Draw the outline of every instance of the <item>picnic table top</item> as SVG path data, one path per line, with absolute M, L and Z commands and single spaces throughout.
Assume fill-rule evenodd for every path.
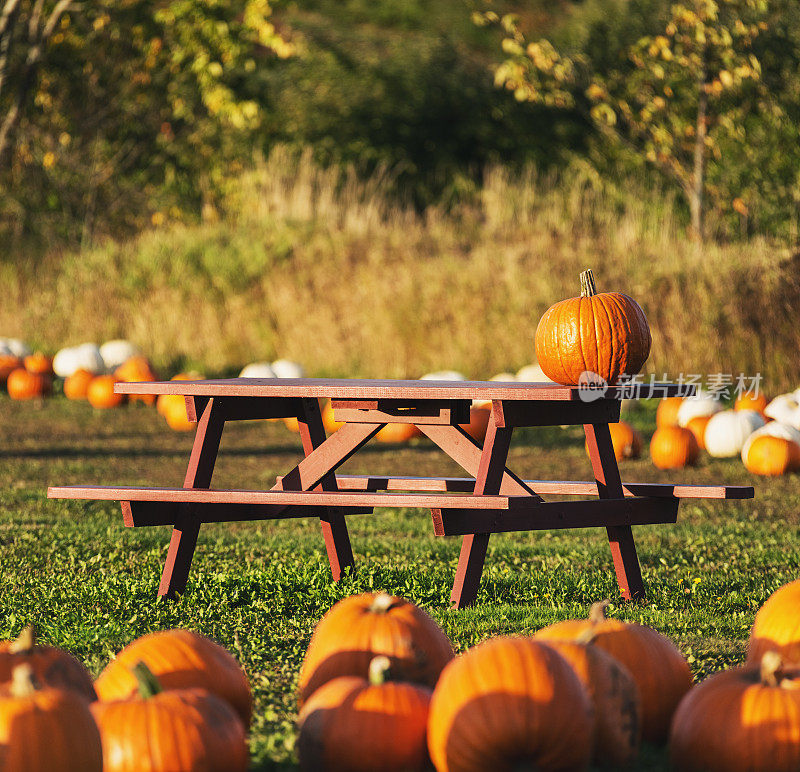
M 608 387 L 603 391 L 574 386 L 564 386 L 550 382 L 534 383 L 483 381 L 392 380 L 306 378 L 302 379 L 256 378 L 234 378 L 228 379 L 185 381 L 124 382 L 115 384 L 115 392 L 125 394 L 177 394 L 186 396 L 360 399 L 439 400 L 570 401 L 592 402 L 598 399 L 641 399 L 654 397 L 689 396 L 695 393 L 695 387 L 687 384 L 665 383 L 631 383 Z

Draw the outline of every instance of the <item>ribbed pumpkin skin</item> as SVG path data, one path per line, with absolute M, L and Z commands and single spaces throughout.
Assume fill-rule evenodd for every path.
M 675 426 L 665 426 L 656 429 L 651 439 L 650 450 L 651 459 L 656 467 L 662 469 L 671 469 L 680 468 L 695 463 L 699 454 L 699 447 L 693 433 L 688 429 Z
M 405 681 L 433 688 L 443 668 L 454 656 L 451 643 L 436 622 L 417 606 L 403 599 L 383 593 L 367 593 L 345 598 L 333 606 L 317 624 L 300 671 L 298 686 L 298 702 L 301 706 L 314 691 L 329 681 L 342 676 L 366 677 L 370 661 L 377 655 L 386 655 L 390 661 L 393 680 Z M 371 610 L 379 598 L 384 599 L 388 608 L 384 611 Z
M 104 702 L 127 699 L 138 691 L 137 681 L 129 669 L 142 660 L 158 680 L 164 690 L 184 689 L 197 687 L 205 689 L 230 703 L 245 725 L 249 726 L 252 709 L 252 695 L 247 677 L 237 661 L 226 649 L 202 635 L 191 630 L 175 629 L 146 634 L 129 644 L 106 667 L 95 682 L 98 698 Z
M 766 435 L 762 435 L 752 441 L 744 458 L 745 467 L 750 473 L 766 476 L 778 476 L 797 470 L 800 466 L 800 445 L 791 440 Z
M 239 717 L 228 703 L 203 689 L 185 689 L 160 693 L 146 699 L 135 696 L 126 700 L 92 704 L 91 710 L 101 734 L 103 750 L 103 772 L 246 772 L 249 761 L 245 730 Z
M 641 703 L 638 687 L 629 670 L 616 659 L 602 649 L 591 644 L 559 640 L 547 640 L 546 644 L 554 649 L 568 662 L 586 690 L 593 704 L 596 721 L 595 742 L 593 760 L 596 765 L 617 769 L 627 767 L 638 755 L 641 737 Z
M 498 637 L 479 644 L 452 661 L 444 670 L 432 697 L 428 727 L 428 745 L 431 758 L 438 772 L 511 772 L 518 769 L 534 769 L 538 772 L 585 770 L 591 761 L 594 738 L 594 715 L 590 699 L 571 667 L 553 648 L 529 638 Z
M 638 303 L 623 293 L 605 292 L 587 297 L 577 297 L 562 301 L 550 307 L 541 318 L 535 334 L 536 357 L 543 372 L 558 384 L 577 385 L 582 372 L 590 372 L 599 375 L 609 384 L 615 384 L 622 374 L 633 375 L 640 371 L 650 353 L 651 337 L 646 317 Z
M 428 688 L 408 683 L 388 682 L 381 685 L 371 685 L 366 679 L 351 676 L 334 679 L 316 690 L 304 705 L 298 717 L 299 731 L 297 746 L 301 770 L 332 772 L 421 772 L 428 768 L 426 733 L 431 692 Z
M 4 772 L 103 772 L 103 761 L 100 736 L 87 702 L 74 692 L 48 688 L 40 690 L 29 696 L 19 697 L 10 696 L 7 683 L 0 691 L 0 768 Z
M 679 706 L 673 721 L 670 738 L 670 758 L 673 769 L 683 772 L 796 772 L 800 767 L 800 681 L 796 670 L 789 685 L 771 686 L 760 683 L 759 667 L 742 667 L 717 673 L 693 688 Z
M 796 580 L 781 587 L 772 594 L 757 613 L 749 640 L 747 662 L 752 664 L 759 663 L 766 651 L 777 651 L 787 662 L 800 663 L 800 580 Z
M 85 666 L 69 653 L 54 647 L 42 646 L 35 646 L 29 651 L 12 651 L 13 641 L 2 641 L 0 645 L 0 684 L 7 684 L 11 679 L 14 668 L 24 664 L 30 665 L 35 678 L 42 686 L 71 691 L 79 695 L 86 701 L 93 701 L 97 699 L 91 677 Z
M 534 637 L 542 641 L 557 640 L 575 640 L 591 631 L 594 635 L 592 645 L 601 648 L 614 657 L 629 670 L 639 689 L 641 704 L 642 738 L 652 743 L 662 743 L 666 741 L 672 716 L 680 700 L 692 685 L 693 678 L 687 662 L 674 644 L 658 632 L 646 626 L 611 619 L 598 622 L 587 620 L 571 620 L 554 624 L 537 632 Z

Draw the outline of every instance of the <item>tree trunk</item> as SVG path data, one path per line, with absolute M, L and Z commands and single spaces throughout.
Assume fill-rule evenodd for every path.
M 704 240 L 704 200 L 705 178 L 707 122 L 708 96 L 706 90 L 705 71 L 703 71 L 699 79 L 698 109 L 697 113 L 692 184 L 689 194 L 689 200 L 691 216 L 691 226 L 694 237 L 700 241 Z

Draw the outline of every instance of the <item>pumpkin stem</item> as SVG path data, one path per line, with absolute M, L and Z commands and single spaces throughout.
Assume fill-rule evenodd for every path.
M 587 627 L 578 634 L 575 639 L 575 643 L 583 645 L 587 645 L 593 643 L 597 636 L 597 631 L 591 627 Z
M 369 667 L 369 675 L 368 679 L 371 685 L 376 686 L 382 685 L 391 679 L 391 663 L 389 658 L 384 655 L 374 657 L 370 662 Z
M 588 620 L 595 624 L 601 623 L 607 619 L 606 609 L 610 604 L 609 598 L 601 601 L 593 603 L 590 609 Z
M 590 297 L 598 294 L 592 270 L 591 269 L 587 269 L 580 274 L 581 288 L 581 297 Z
M 142 699 L 148 699 L 162 692 L 163 690 L 161 684 L 144 661 L 139 661 L 131 668 L 131 672 L 135 678 L 137 683 L 139 694 Z
M 30 624 L 23 629 L 17 639 L 11 643 L 9 649 L 11 653 L 25 653 L 29 652 L 35 647 L 36 639 L 36 632 L 34 624 Z
M 30 664 L 25 663 L 17 666 L 13 669 L 12 674 L 11 695 L 16 698 L 21 698 L 33 695 L 36 691 L 38 686 L 33 669 Z
M 380 613 L 382 614 L 388 612 L 394 603 L 396 598 L 385 592 L 380 592 L 374 598 L 368 610 L 373 613 Z
M 778 687 L 782 678 L 781 669 L 783 665 L 782 657 L 776 651 L 767 651 L 762 658 L 760 666 L 760 676 L 762 684 L 767 686 Z

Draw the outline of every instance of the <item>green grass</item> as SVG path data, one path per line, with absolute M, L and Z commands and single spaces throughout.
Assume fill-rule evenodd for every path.
M 292 769 L 295 709 L 294 688 L 298 670 L 314 624 L 336 600 L 351 593 L 382 588 L 422 604 L 442 625 L 459 651 L 494 634 L 528 634 L 555 620 L 584 615 L 593 599 L 618 598 L 607 541 L 601 530 L 493 535 L 477 606 L 457 613 L 447 607 L 458 551 L 457 539 L 435 539 L 427 514 L 420 510 L 379 511 L 377 516 L 353 516 L 349 522 L 358 571 L 335 586 L 331 581 L 317 524 L 310 520 L 203 526 L 187 594 L 176 603 L 158 601 L 155 596 L 169 535 L 167 528 L 124 529 L 117 504 L 50 501 L 44 496 L 47 484 L 104 483 L 172 485 L 181 483 L 192 437 L 171 433 L 152 409 L 134 406 L 104 413 L 58 398 L 39 405 L 0 400 L 0 638 L 15 635 L 27 621 L 37 623 L 42 641 L 68 648 L 97 674 L 113 654 L 139 634 L 172 626 L 190 627 L 217 639 L 237 656 L 249 674 L 257 703 L 251 737 L 253 770 Z M 725 482 L 756 485 L 756 500 L 741 502 L 685 502 L 681 507 L 678 525 L 636 528 L 638 550 L 650 597 L 645 605 L 613 605 L 612 615 L 653 625 L 680 645 L 698 678 L 743 660 L 748 632 L 757 608 L 776 587 L 797 577 L 800 564 L 800 486 L 795 476 L 773 481 L 753 480 L 739 463 L 706 460 L 695 469 L 670 474 L 655 470 L 647 459 L 623 464 L 623 478 L 635 481 Z M 264 487 L 300 457 L 300 443 L 278 423 L 231 424 L 226 430 L 215 477 L 216 485 Z M 579 428 L 522 431 L 511 451 L 511 466 L 522 475 L 556 479 L 591 479 Z M 459 473 L 433 446 L 422 442 L 410 448 L 368 446 L 346 465 L 345 471 L 410 474 Z M 646 748 L 639 769 L 667 770 L 666 753 Z M 653 423 L 650 407 L 629 416 L 649 437 Z

